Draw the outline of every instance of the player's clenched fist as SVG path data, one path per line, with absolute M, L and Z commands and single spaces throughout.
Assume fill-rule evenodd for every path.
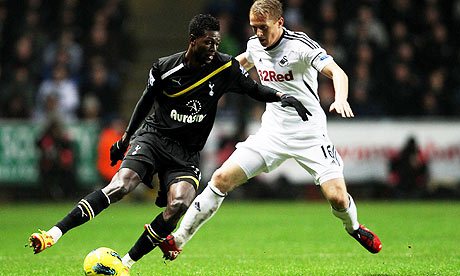
M 116 165 L 118 161 L 123 159 L 126 151 L 128 147 L 128 145 L 124 145 L 122 141 L 122 139 L 120 139 L 111 146 L 110 150 L 110 154 L 111 166 L 115 166 Z
M 299 115 L 302 119 L 303 121 L 307 121 L 308 120 L 308 116 L 306 115 L 312 116 L 312 115 L 308 109 L 299 101 L 294 97 L 290 95 L 284 93 L 281 97 L 281 106 L 284 107 L 289 106 L 294 107 Z

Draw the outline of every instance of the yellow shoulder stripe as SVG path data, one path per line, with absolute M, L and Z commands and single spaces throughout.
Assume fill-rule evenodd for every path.
M 223 70 L 231 66 L 232 61 L 229 61 L 229 62 L 223 65 L 205 77 L 195 83 L 189 87 L 183 90 L 171 95 L 167 94 L 164 90 L 163 93 L 164 94 L 169 97 L 176 97 L 181 95 L 191 90 L 200 85 L 209 79 Z

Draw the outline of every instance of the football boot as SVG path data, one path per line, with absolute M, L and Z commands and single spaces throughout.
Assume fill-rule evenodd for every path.
M 33 248 L 34 254 L 40 253 L 41 252 L 47 248 L 51 247 L 54 243 L 53 237 L 46 232 L 47 231 L 39 230 L 40 233 L 34 233 L 30 236 L 29 240 L 30 242 L 28 246 Z
M 130 276 L 129 268 L 128 266 L 124 266 L 122 271 L 120 275 L 121 276 Z
M 375 254 L 381 251 L 382 245 L 380 239 L 375 234 L 365 227 L 361 226 L 360 224 L 359 228 L 352 233 L 349 234 L 356 239 L 360 244 L 370 252 Z
M 172 260 L 176 259 L 182 250 L 178 248 L 172 235 L 168 235 L 166 239 L 158 245 L 162 251 L 164 255 L 162 256 L 167 260 Z

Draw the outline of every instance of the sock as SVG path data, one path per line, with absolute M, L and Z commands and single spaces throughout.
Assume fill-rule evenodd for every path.
M 203 191 L 201 194 L 196 197 L 187 211 L 182 220 L 179 228 L 174 234 L 176 244 L 181 250 L 185 245 L 194 235 L 202 225 L 208 221 L 217 211 L 227 194 L 222 193 L 214 186 L 212 182 L 209 182 L 207 187 Z
M 176 225 L 171 225 L 164 221 L 163 214 L 164 213 L 160 213 L 153 221 L 151 224 L 148 224 L 144 227 L 146 228 L 133 247 L 128 252 L 132 260 L 137 261 L 145 255 L 151 251 L 171 233 L 174 229 Z
M 55 226 L 53 227 L 49 230 L 46 232 L 53 237 L 54 243 L 56 243 L 63 234 L 61 230 L 57 227 Z
M 122 259 L 122 261 L 123 265 L 124 265 L 130 268 L 131 268 L 133 264 L 134 265 L 135 262 L 130 256 L 128 252 Z
M 64 234 L 71 229 L 76 227 L 92 219 L 102 211 L 110 205 L 110 199 L 102 190 L 98 190 L 91 193 L 84 198 L 80 200 L 78 204 L 70 211 L 68 215 L 55 225 L 63 232 L 61 233 Z
M 348 233 L 353 233 L 353 231 L 358 229 L 359 228 L 359 224 L 357 218 L 357 209 L 355 204 L 351 195 L 347 195 L 349 196 L 349 204 L 347 208 L 342 210 L 337 210 L 333 208 L 332 207 L 332 212 L 334 215 L 342 220 L 345 228 Z

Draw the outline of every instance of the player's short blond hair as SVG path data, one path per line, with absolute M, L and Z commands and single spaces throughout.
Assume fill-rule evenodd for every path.
M 273 20 L 277 20 L 282 17 L 283 13 L 283 8 L 281 2 L 278 0 L 256 0 L 253 4 L 250 9 L 250 13 L 257 15 L 263 15 L 268 14 L 268 18 Z

